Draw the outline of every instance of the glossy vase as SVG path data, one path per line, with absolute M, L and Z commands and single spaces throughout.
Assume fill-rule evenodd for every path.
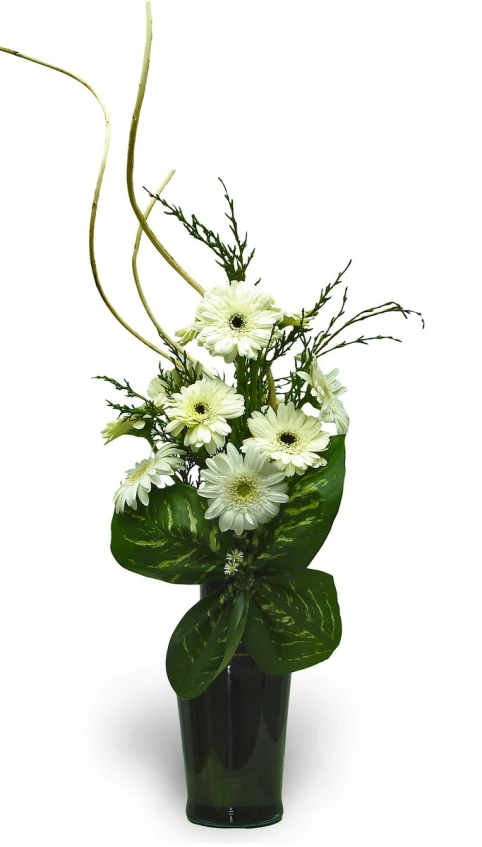
M 282 785 L 286 731 L 291 675 L 267 675 L 255 664 L 241 642 L 229 665 L 224 669 L 203 694 L 190 700 L 178 699 L 187 788 L 187 817 L 193 823 L 216 827 L 258 827 L 272 824 L 281 820 L 283 814 Z M 219 587 L 220 583 L 201 586 L 201 598 Z

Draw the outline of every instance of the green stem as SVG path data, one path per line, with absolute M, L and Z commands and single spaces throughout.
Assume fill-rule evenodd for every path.
M 237 355 L 236 362 L 236 387 L 237 393 L 246 398 L 247 385 L 246 384 L 246 358 Z M 246 405 L 246 410 L 242 417 L 234 419 L 232 422 L 231 442 L 239 449 L 244 437 L 244 432 L 246 428 L 246 421 L 247 403 Z
M 258 376 L 259 368 L 257 360 L 253 359 L 250 364 L 250 383 L 249 387 L 250 391 L 250 406 L 249 411 L 251 412 L 257 408 L 258 402 Z
M 241 356 L 237 356 L 237 392 L 243 396 L 245 396 L 246 386 L 246 359 Z
M 269 369 L 267 374 L 268 386 L 268 403 L 273 409 L 276 412 L 278 405 L 276 395 L 276 388 L 273 375 L 271 369 Z

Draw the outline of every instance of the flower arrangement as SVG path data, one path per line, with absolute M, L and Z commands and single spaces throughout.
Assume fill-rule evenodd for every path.
M 329 533 L 341 501 L 344 478 L 345 437 L 350 422 L 341 397 L 346 390 L 338 379 L 338 369 L 324 369 L 323 356 L 351 344 L 363 344 L 391 336 L 359 336 L 347 341 L 343 333 L 360 322 L 393 311 L 406 317 L 412 312 L 391 301 L 344 319 L 349 292 L 344 288 L 339 308 L 317 329 L 317 320 L 341 284 L 349 265 L 321 291 L 315 304 L 296 315 L 285 313 L 259 280 L 251 281 L 247 272 L 255 251 L 248 252 L 246 235 L 241 238 L 232 199 L 223 183 L 231 241 L 226 244 L 219 234 L 157 193 L 148 193 L 192 235 L 212 250 L 226 274 L 225 283 L 202 292 L 192 323 L 176 332 L 177 343 L 161 332 L 171 362 L 152 378 L 144 395 L 108 376 L 100 377 L 128 396 L 126 402 L 108 402 L 119 414 L 103 431 L 106 443 L 125 434 L 143 438 L 149 443 L 148 453 L 127 474 L 114 496 L 115 512 L 112 524 L 112 553 L 120 565 L 141 574 L 174 583 L 214 583 L 219 586 L 193 606 L 176 627 L 167 650 L 167 673 L 173 688 L 184 700 L 199 696 L 230 662 L 241 640 L 257 664 L 267 673 L 289 673 L 328 659 L 340 642 L 341 621 L 333 577 L 309 566 Z M 213 373 L 198 362 L 185 348 L 195 341 L 214 358 Z M 288 359 L 288 368 L 273 376 Z
M 6 48 L 2 50 L 69 75 L 91 91 L 102 107 L 106 124 L 106 143 L 91 211 L 89 247 L 93 276 L 102 299 L 118 321 L 162 359 L 143 394 L 126 382 L 99 375 L 123 395 L 108 405 L 118 414 L 102 432 L 106 444 L 122 436 L 134 436 L 148 443 L 139 446 L 139 459 L 115 492 L 111 550 L 119 565 L 145 576 L 179 584 L 214 584 L 213 590 L 189 610 L 174 630 L 167 651 L 166 669 L 172 687 L 183 700 L 201 695 L 230 662 L 241 640 L 257 665 L 267 674 L 284 674 L 310 667 L 329 658 L 341 640 L 341 620 L 333 576 L 309 567 L 328 536 L 340 504 L 344 480 L 345 438 L 349 425 L 338 369 L 324 367 L 324 356 L 351 345 L 398 337 L 357 334 L 359 324 L 388 313 L 417 314 L 392 300 L 346 318 L 348 291 L 344 283 L 349 265 L 320 290 L 317 301 L 297 314 L 286 313 L 273 292 L 267 291 L 260 279 L 252 280 L 250 266 L 255 252 L 239 229 L 233 200 L 222 181 L 229 234 L 226 238 L 163 197 L 173 171 L 150 197 L 148 208 L 142 212 L 136 198 L 133 179 L 136 138 L 148 74 L 152 33 L 150 7 L 147 3 L 147 36 L 142 74 L 130 132 L 127 169 L 129 199 L 139 223 L 132 263 L 135 287 L 163 345 L 159 348 L 138 334 L 123 320 L 109 301 L 100 282 L 95 255 L 96 214 L 110 139 L 110 124 L 105 107 L 89 84 L 68 71 Z M 191 322 L 172 338 L 159 323 L 145 299 L 137 267 L 137 254 L 144 233 L 163 257 L 201 296 Z M 175 261 L 152 230 L 147 219 L 156 204 L 181 223 L 188 234 L 209 248 L 227 276 L 224 283 L 206 290 Z M 212 370 L 196 360 L 193 344 L 203 347 L 213 358 Z M 340 304 L 330 311 L 330 305 L 340 291 Z

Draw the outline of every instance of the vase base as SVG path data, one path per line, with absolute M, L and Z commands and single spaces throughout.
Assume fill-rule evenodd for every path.
M 267 826 L 280 822 L 283 816 L 283 810 L 276 806 L 260 808 L 240 807 L 227 809 L 208 806 L 193 806 L 188 804 L 186 810 L 187 819 L 192 823 L 204 826 L 220 828 L 251 828 Z

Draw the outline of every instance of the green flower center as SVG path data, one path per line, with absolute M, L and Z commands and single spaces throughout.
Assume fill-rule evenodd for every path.
M 128 478 L 129 482 L 137 482 L 145 473 L 150 464 L 148 460 L 143 460 L 137 468 L 130 474 Z
M 252 477 L 247 475 L 241 475 L 231 482 L 229 489 L 229 495 L 237 506 L 248 506 L 254 504 L 258 499 L 260 490 L 260 486 L 258 481 Z

